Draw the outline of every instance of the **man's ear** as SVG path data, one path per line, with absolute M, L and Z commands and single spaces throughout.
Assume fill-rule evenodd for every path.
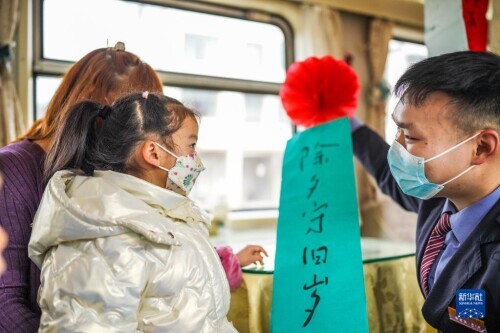
M 477 145 L 475 153 L 473 159 L 473 165 L 479 165 L 485 163 L 489 159 L 495 155 L 500 153 L 500 137 L 498 132 L 492 129 L 488 129 L 479 134 L 475 141 Z
M 159 149 L 154 142 L 155 141 L 149 140 L 145 140 L 140 148 L 140 157 L 147 166 L 152 166 L 156 167 L 160 165 L 160 158 L 158 152 Z

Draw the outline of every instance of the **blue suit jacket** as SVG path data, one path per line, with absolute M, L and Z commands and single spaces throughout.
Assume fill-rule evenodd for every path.
M 472 332 L 471 330 L 450 320 L 448 313 L 448 306 L 455 308 L 455 294 L 460 289 L 483 289 L 486 293 L 486 315 L 484 319 L 488 332 L 500 332 L 500 203 L 497 202 L 453 256 L 440 274 L 423 305 L 422 314 L 429 324 L 443 332 L 448 333 Z M 427 200 L 421 200 L 404 194 L 397 184 L 390 171 L 387 160 L 387 153 L 390 147 L 380 136 L 366 126 L 362 126 L 353 133 L 353 148 L 356 156 L 366 169 L 376 180 L 379 186 L 384 193 L 390 196 L 406 210 L 413 211 L 418 213 L 416 237 L 417 242 L 416 251 L 417 281 L 419 281 L 421 263 L 426 245 L 431 233 L 438 221 L 445 203 L 447 199 L 441 198 L 435 198 Z

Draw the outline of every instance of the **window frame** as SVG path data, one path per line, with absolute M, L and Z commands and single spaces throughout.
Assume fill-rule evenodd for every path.
M 425 37 L 423 31 L 408 27 L 406 26 L 398 25 L 394 27 L 392 34 L 391 40 L 408 43 L 419 44 L 425 46 Z M 387 122 L 384 127 L 385 132 L 383 136 L 385 141 L 390 144 L 394 138 L 387 135 Z M 390 113 L 388 109 L 389 104 L 389 99 L 387 99 L 386 104 L 386 111 L 385 109 L 386 117 L 386 122 Z M 391 86 L 391 96 L 393 91 Z M 389 52 L 386 56 L 389 57 Z M 385 78 L 385 72 L 384 74 L 384 80 Z M 388 61 L 388 59 L 385 60 Z
M 295 59 L 294 48 L 294 34 L 291 24 L 281 15 L 270 12 L 245 8 L 241 8 L 218 4 L 197 1 L 169 0 L 146 1 L 138 0 L 121 0 L 123 1 L 154 5 L 163 7 L 190 11 L 263 23 L 272 24 L 280 28 L 284 36 L 284 64 L 286 70 Z M 168 86 L 217 91 L 233 91 L 242 93 L 279 95 L 281 83 L 248 80 L 182 73 L 156 70 L 164 86 Z M 43 54 L 43 0 L 34 0 L 33 5 L 33 66 L 31 71 L 33 85 L 32 90 L 33 111 L 32 115 L 34 122 L 41 111 L 36 109 L 37 77 L 62 77 L 74 63 L 70 61 L 45 58 Z M 230 211 L 244 212 L 253 211 L 277 211 L 275 206 L 250 207 L 231 208 Z M 296 127 L 290 122 L 292 136 L 296 133 Z
M 294 61 L 294 36 L 291 24 L 282 16 L 274 13 L 251 9 L 245 9 L 226 5 L 207 3 L 197 1 L 169 0 L 148 1 L 138 0 L 119 0 L 190 11 L 270 24 L 277 26 L 284 33 L 285 61 L 285 69 Z M 269 94 L 279 95 L 281 84 L 277 83 L 228 78 L 172 72 L 156 70 L 164 86 L 174 86 L 184 88 L 194 88 L 208 90 L 217 90 L 236 91 L 246 93 Z M 33 44 L 33 68 L 32 72 L 33 82 L 33 116 L 35 121 L 39 110 L 36 110 L 36 76 L 62 76 L 72 66 L 73 62 L 61 60 L 45 58 L 43 54 L 43 0 L 36 0 L 34 4 L 34 23 L 33 27 L 34 33 Z

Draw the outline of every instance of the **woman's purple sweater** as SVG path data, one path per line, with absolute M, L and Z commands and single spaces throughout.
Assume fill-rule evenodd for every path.
M 3 174 L 4 185 L 0 192 L 0 226 L 5 229 L 9 238 L 8 245 L 4 253 L 7 264 L 7 270 L 0 278 L 0 332 L 38 332 L 40 312 L 37 302 L 37 293 L 40 282 L 40 271 L 28 257 L 27 249 L 31 234 L 31 225 L 42 196 L 44 189 L 42 170 L 45 153 L 40 146 L 28 140 L 24 140 L 4 147 L 0 149 L 0 169 Z
M 23 332 L 29 333 L 38 331 L 41 313 L 37 301 L 37 294 L 40 283 L 40 269 L 29 259 L 27 249 L 31 234 L 31 225 L 43 194 L 45 185 L 43 178 L 43 161 L 46 154 L 41 147 L 28 140 L 24 140 L 4 147 L 0 149 L 0 169 L 4 177 L 4 184 L 0 192 L 0 226 L 5 229 L 9 237 L 8 245 L 4 253 L 7 264 L 7 270 L 0 278 L 0 333 Z M 230 284 L 231 290 L 238 288 L 242 281 L 241 270 L 238 259 L 229 247 L 221 247 L 217 249 Z

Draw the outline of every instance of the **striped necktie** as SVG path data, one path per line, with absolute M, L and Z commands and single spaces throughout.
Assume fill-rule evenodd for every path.
M 424 291 L 425 296 L 427 296 L 429 292 L 428 279 L 429 274 L 435 260 L 442 249 L 445 241 L 445 237 L 447 233 L 451 230 L 451 225 L 449 216 L 449 212 L 446 212 L 441 215 L 441 217 L 436 226 L 432 232 L 425 249 L 424 254 L 421 265 L 420 275 L 420 279 L 421 285 Z

